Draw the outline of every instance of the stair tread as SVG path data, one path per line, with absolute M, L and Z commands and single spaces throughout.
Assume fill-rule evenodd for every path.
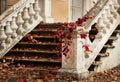
M 112 36 L 108 39 L 111 40 L 117 40 L 118 38 L 119 37 Z
M 105 52 L 107 53 L 100 53 L 99 56 L 101 57 L 105 57 L 109 56 L 109 53 Z
M 54 59 L 47 58 L 35 59 L 23 58 L 16 58 L 14 60 L 22 61 L 20 60 L 26 61 L 30 61 L 43 62 L 54 62 L 58 63 L 62 62 Z M 13 58 L 11 57 L 4 57 L 8 60 L 13 60 Z
M 40 42 L 34 43 L 30 42 L 32 43 L 24 42 L 20 42 L 17 44 L 26 45 L 58 45 L 60 43 L 54 43 L 52 42 L 53 43 L 49 42 Z
M 99 65 L 103 63 L 100 61 L 95 61 L 91 64 L 94 65 Z
M 10 52 L 28 52 L 41 53 L 56 53 L 60 51 L 53 50 L 55 51 L 49 50 L 10 50 Z
M 48 26 L 53 27 L 54 25 L 54 27 L 58 26 L 62 26 L 64 24 L 62 23 L 46 23 L 44 24 L 45 23 L 41 24 L 38 26 L 45 27 L 43 26 Z
M 54 32 L 58 30 L 54 29 L 35 29 L 31 31 L 34 32 L 40 32 L 38 31 L 42 32 L 40 31 L 44 32 L 42 31 L 46 32 L 44 31 L 50 31 Z
M 104 47 L 110 48 L 114 48 L 115 46 L 107 44 L 108 45 L 104 45 Z
M 113 32 L 117 32 L 120 33 L 120 30 L 117 29 Z
M 35 35 L 37 36 L 31 35 L 33 38 L 55 38 L 55 36 L 53 35 Z M 26 38 L 28 37 L 26 36 L 25 36 Z

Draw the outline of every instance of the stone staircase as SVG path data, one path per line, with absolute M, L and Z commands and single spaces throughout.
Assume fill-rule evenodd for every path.
M 92 71 L 97 72 L 103 71 L 108 69 L 106 69 L 105 68 L 105 66 L 101 66 L 103 63 L 106 64 L 109 62 L 104 62 L 104 60 L 108 58 L 109 59 L 108 57 L 111 55 L 109 51 L 109 50 L 113 50 L 116 46 L 114 44 L 115 41 L 118 40 L 118 36 L 120 35 L 120 26 L 119 24 L 108 40 L 101 50 L 100 52 L 95 59 L 95 60 L 88 70 L 91 72 L 94 72 Z M 113 55 L 114 55 L 114 54 L 113 53 Z M 119 62 L 119 61 L 118 60 L 118 62 Z M 107 68 L 107 65 L 106 67 Z
M 9 62 L 9 66 L 15 69 L 18 69 L 15 67 L 23 67 L 22 71 L 26 71 L 27 72 L 30 68 L 31 72 L 32 73 L 26 73 L 26 77 L 28 77 L 28 75 L 32 75 L 35 77 L 29 76 L 33 79 L 34 78 L 42 78 L 42 80 L 45 76 L 45 73 L 47 77 L 47 75 L 50 75 L 50 77 L 55 77 L 59 68 L 61 68 L 61 55 L 58 56 L 56 52 L 61 51 L 57 49 L 58 41 L 58 40 L 54 35 L 58 27 L 62 26 L 64 24 L 60 23 L 55 23 L 57 24 L 40 24 L 23 38 L 23 39 L 12 48 L 1 60 L 8 62 Z M 15 75 L 18 76 L 20 75 Z
M 66 63 L 65 56 L 63 55 L 57 55 L 55 54 L 63 49 L 63 48 L 59 49 L 59 50 L 56 48 L 58 44 L 58 40 L 59 39 L 55 38 L 54 33 L 58 27 L 62 26 L 64 24 L 58 23 L 39 24 L 39 23 L 42 19 L 41 14 L 40 16 L 39 0 L 26 0 L 20 5 L 20 9 L 17 4 L 17 10 L 21 10 L 21 12 L 16 11 L 14 10 L 13 14 L 10 13 L 2 17 L 1 23 L 0 26 L 1 26 L 0 31 L 0 56 L 2 64 L 1 63 L 2 66 L 0 76 L 4 76 L 0 79 L 6 79 L 10 78 L 7 76 L 16 76 L 20 78 L 24 76 L 27 80 L 32 80 L 44 78 L 50 78 L 54 77 L 57 73 L 64 76 L 68 76 L 72 77 L 76 79 L 81 79 L 81 77 L 85 77 L 87 73 L 92 71 L 97 72 L 98 72 L 112 68 L 118 65 L 119 63 L 120 55 L 119 57 L 120 32 L 119 21 L 118 21 L 120 17 L 118 13 L 117 14 L 117 10 L 119 6 L 117 2 L 117 0 L 113 1 L 114 0 L 101 0 L 85 15 L 91 15 L 94 17 L 93 18 L 87 21 L 86 20 L 85 26 L 81 27 L 82 26 L 76 26 L 76 28 L 73 34 L 73 38 L 71 42 L 69 57 L 69 58 Z M 86 52 L 83 46 L 87 46 L 91 51 L 92 52 Z M 81 33 L 82 34 L 86 36 L 86 38 L 82 38 L 78 37 Z M 115 61 L 116 63 L 112 62 Z

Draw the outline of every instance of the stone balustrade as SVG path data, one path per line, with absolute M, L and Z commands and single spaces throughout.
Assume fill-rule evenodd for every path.
M 87 59 L 86 59 L 85 63 L 86 61 L 85 65 L 86 63 L 85 67 L 88 69 L 92 63 L 99 53 L 102 48 L 109 38 L 119 23 L 120 23 L 119 20 L 120 17 L 117 11 L 118 7 L 117 0 L 113 1 L 112 0 L 108 0 L 108 1 L 101 11 L 94 19 L 95 20 L 92 20 L 91 24 L 94 25 L 92 24 L 96 23 L 96 27 L 98 30 L 98 32 L 96 36 L 95 35 L 95 40 L 91 43 L 90 47 L 92 51 L 93 52 L 89 54 L 89 58 Z M 117 8 L 116 6 L 117 4 Z M 90 25 L 89 27 L 91 27 Z
M 37 25 L 38 25 L 41 20 L 42 22 L 42 18 L 40 14 L 40 4 L 39 6 L 40 0 L 20 0 L 20 2 L 19 2 L 13 6 L 0 16 L 0 58 L 6 53 L 24 36 L 29 32 Z M 33 22 L 34 20 L 34 24 Z
M 77 29 L 75 33 L 73 34 L 74 38 L 72 42 L 72 46 L 71 44 L 70 49 L 71 50 L 69 54 L 70 58 L 66 60 L 66 59 L 63 54 L 62 59 L 62 67 L 58 72 L 59 75 L 65 76 L 69 76 L 73 77 L 77 79 L 79 79 L 87 77 L 88 73 L 88 69 L 92 63 L 99 53 L 102 48 L 109 38 L 117 26 L 120 22 L 119 21 L 120 17 L 118 13 L 117 12 L 118 7 L 117 0 L 100 0 L 100 2 L 87 14 L 85 15 L 94 15 L 93 19 L 90 19 L 86 22 L 85 27 L 78 27 L 76 28 L 82 28 L 82 31 L 80 31 Z M 93 42 L 90 41 L 88 32 L 91 30 L 92 25 L 96 25 L 95 26 L 98 31 L 98 32 L 95 36 L 95 40 L 94 38 Z M 83 38 L 80 38 L 80 34 L 83 34 Z

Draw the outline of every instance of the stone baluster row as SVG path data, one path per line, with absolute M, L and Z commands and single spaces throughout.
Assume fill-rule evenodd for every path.
M 104 7 L 105 4 L 107 4 L 108 0 L 99 0 L 97 4 L 85 15 L 89 15 L 94 17 L 93 18 L 86 21 L 85 28 L 87 29 L 91 29 L 89 27 L 92 21 L 93 19 L 94 21 L 94 19 L 101 11 Z
M 38 0 L 32 0 L 34 1 L 30 3 L 25 6 L 24 4 L 25 7 L 21 7 L 23 8 L 19 10 L 21 11 L 16 12 L 16 14 L 10 17 L 9 18 L 8 20 L 1 23 L 0 26 L 0 50 L 2 50 L 6 48 L 11 45 L 12 42 L 13 44 L 13 40 L 17 39 L 19 36 L 24 36 L 25 33 L 30 29 L 31 29 L 30 26 L 34 24 L 33 22 L 39 18 L 41 17 L 40 14 L 40 9 L 39 5 Z
M 102 39 L 101 38 L 107 33 L 108 30 L 109 32 L 110 26 L 110 25 L 114 23 L 114 19 L 115 19 L 117 15 L 116 12 L 117 12 L 113 4 L 112 3 L 114 2 L 110 1 L 105 7 L 103 11 L 102 12 L 101 16 L 99 17 L 97 21 L 96 26 L 99 32 L 96 36 L 96 38 Z M 112 10 L 114 11 L 111 11 Z
M 0 30 L 0 50 L 4 49 L 6 46 L 5 45 L 5 41 L 7 37 L 7 35 L 5 33 L 4 27 L 5 26 L 1 25 Z
M 88 14 L 94 16 L 96 16 L 102 8 L 105 3 L 107 0 L 100 0 L 98 4 L 96 5 L 95 6 Z
M 88 69 L 99 53 L 101 49 L 102 49 L 104 45 L 107 41 L 115 29 L 119 22 L 118 19 L 119 21 L 119 16 L 117 10 L 118 8 L 117 9 L 116 4 L 118 7 L 117 3 L 118 3 L 117 0 L 107 0 L 107 3 L 105 5 L 98 14 L 97 16 L 96 14 L 96 17 L 92 19 L 91 24 L 92 25 L 88 24 L 90 25 L 86 28 L 93 27 L 91 26 L 95 24 L 95 28 L 96 27 L 98 32 L 95 36 L 95 38 L 92 42 L 90 46 L 90 47 L 92 51 L 93 52 L 89 54 L 89 58 L 86 59 L 85 64 L 86 68 Z

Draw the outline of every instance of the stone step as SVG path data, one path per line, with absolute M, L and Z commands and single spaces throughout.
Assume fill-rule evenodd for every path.
M 97 66 L 103 63 L 100 61 L 94 61 L 92 64 L 92 65 Z
M 17 44 L 22 45 L 58 45 L 60 43 L 56 43 L 54 42 L 55 43 L 47 42 L 40 42 L 34 43 L 30 42 L 32 43 L 24 42 L 20 42 Z
M 115 46 L 107 44 L 102 47 L 106 48 L 114 48 Z
M 119 37 L 112 36 L 108 39 L 111 40 L 117 40 L 118 38 Z
M 114 32 L 120 33 L 120 30 L 117 30 L 117 28 Z
M 40 29 L 35 29 L 31 31 L 33 32 L 56 32 L 58 30 L 56 29 L 48 29 L 38 28 Z
M 60 52 L 59 51 L 53 50 L 32 50 L 34 49 L 31 50 L 27 49 L 29 50 L 17 49 L 13 49 L 15 50 L 10 50 L 10 52 L 19 52 L 32 53 L 52 53 L 50 54 L 54 53 L 53 54 Z
M 21 57 L 22 58 L 18 57 L 20 58 L 16 57 L 14 59 L 11 57 L 6 57 L 4 58 L 8 60 L 21 61 L 25 61 L 38 62 L 43 62 L 56 63 L 61 63 L 61 61 L 56 59 L 50 58 L 31 58 L 23 57 L 25 58 Z
M 101 53 L 97 56 L 102 57 L 108 57 L 109 55 L 109 53 L 105 52 L 107 53 Z
M 57 28 L 62 26 L 64 24 L 62 23 L 47 23 L 43 24 L 39 24 L 37 27 L 37 28 L 41 27 L 42 28 Z
M 34 35 L 31 37 L 36 38 L 55 38 L 55 36 L 51 35 Z M 24 37 L 27 38 L 27 36 Z

